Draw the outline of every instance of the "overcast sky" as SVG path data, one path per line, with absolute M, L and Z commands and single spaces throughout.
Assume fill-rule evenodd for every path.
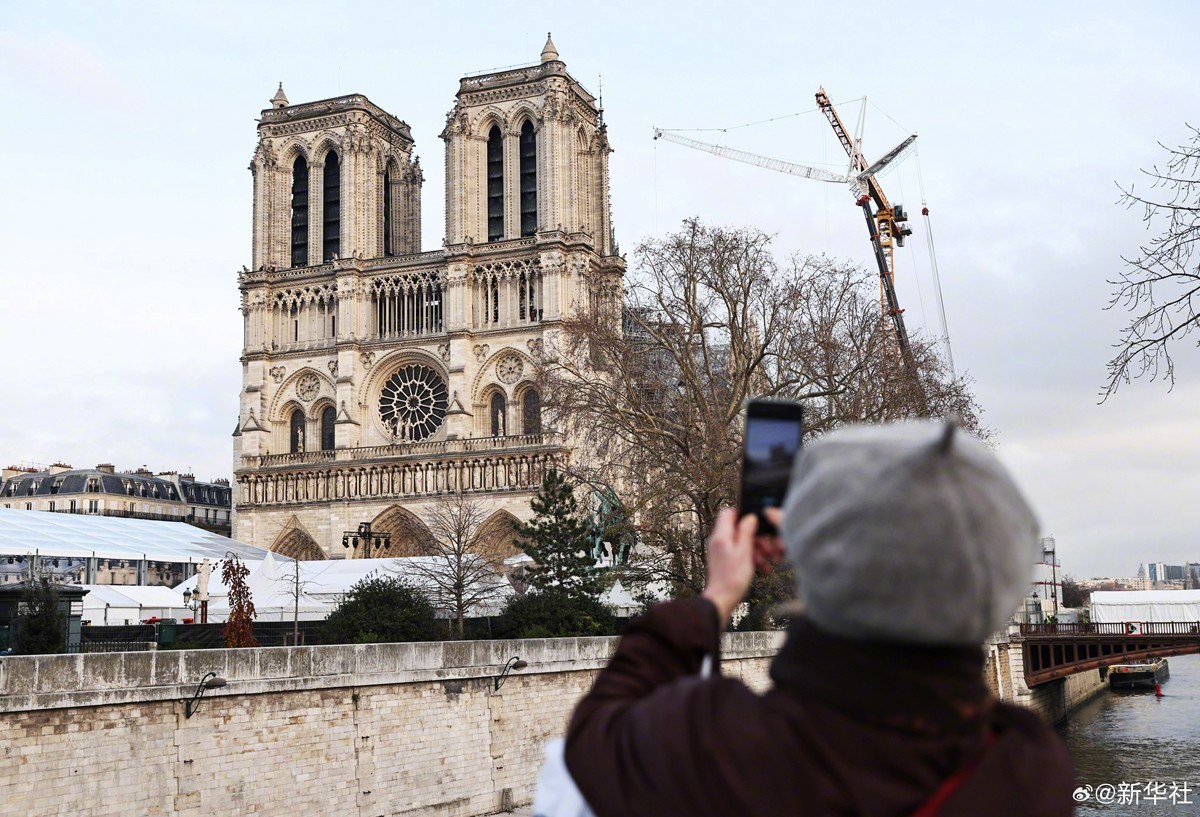
M 1067 572 L 1080 576 L 1133 575 L 1141 562 L 1199 560 L 1200 448 L 1195 406 L 1200 398 L 1200 354 L 1179 348 L 1180 384 L 1136 383 L 1099 406 L 1104 367 L 1125 314 L 1103 311 L 1121 259 L 1149 237 L 1137 214 L 1117 206 L 1118 188 L 1164 155 L 1156 143 L 1179 144 L 1200 119 L 1195 108 L 1197 6 L 1190 2 L 976 4 L 647 2 L 482 4 L 314 3 L 79 3 L 7 4 L 0 26 L 0 336 L 4 344 L 0 438 L 2 464 L 66 462 L 194 471 L 202 479 L 231 476 L 241 334 L 236 271 L 250 262 L 251 159 L 257 118 L 281 80 L 292 104 L 358 91 L 411 125 L 424 170 L 424 247 L 440 247 L 443 233 L 443 146 L 438 136 L 463 74 L 537 61 L 548 29 L 573 76 L 602 96 L 610 135 L 614 221 L 624 253 L 696 216 L 713 224 L 758 227 L 774 235 L 777 254 L 823 253 L 871 265 L 863 221 L 846 189 L 758 169 L 651 139 L 652 127 L 718 129 L 689 135 L 770 156 L 844 171 L 844 155 L 812 98 L 822 84 L 851 126 L 868 96 L 864 150 L 873 159 L 915 130 L 920 151 L 882 179 L 889 196 L 913 213 L 916 233 L 897 259 L 897 288 L 911 331 L 941 335 L 920 207 L 923 189 L 931 215 L 955 364 L 970 374 L 1001 454 L 1026 488 Z

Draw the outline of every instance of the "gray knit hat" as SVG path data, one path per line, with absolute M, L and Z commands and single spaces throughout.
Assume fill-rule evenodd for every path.
M 798 456 L 785 502 L 782 536 L 797 576 L 798 593 L 809 618 L 825 631 L 850 638 L 934 645 L 979 645 L 1008 620 L 1028 591 L 1038 547 L 1036 516 L 1001 463 L 988 448 L 950 423 L 924 422 L 846 427 L 820 438 Z

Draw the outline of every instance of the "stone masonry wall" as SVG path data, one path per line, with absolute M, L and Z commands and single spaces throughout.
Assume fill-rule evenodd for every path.
M 433 815 L 455 817 L 496 812 L 506 794 L 516 804 L 530 801 L 545 741 L 562 734 L 569 712 L 611 654 L 615 638 L 522 640 L 15 657 L 0 659 L 0 788 L 4 815 L 175 815 L 189 817 L 295 812 L 310 815 Z M 781 640 L 781 632 L 725 635 L 723 670 L 759 690 L 768 686 L 767 667 Z M 183 704 L 210 670 L 229 681 L 226 687 L 208 692 L 190 720 Z M 510 674 L 498 692 L 493 679 L 513 654 L 529 662 L 527 669 Z
M 985 658 L 985 677 L 994 694 L 1000 699 L 1033 709 L 1048 723 L 1057 723 L 1067 718 L 1071 712 L 1106 689 L 1107 685 L 1097 670 L 1081 672 L 1031 688 L 1026 685 L 1024 677 L 1024 658 L 1021 644 L 1000 637 L 986 645 Z

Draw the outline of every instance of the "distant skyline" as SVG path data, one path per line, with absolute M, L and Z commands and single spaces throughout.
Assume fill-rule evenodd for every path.
M 410 124 L 424 171 L 423 247 L 441 247 L 444 221 L 441 129 L 462 75 L 496 67 L 536 63 L 548 29 L 569 72 L 603 100 L 609 129 L 615 232 L 633 268 L 638 243 L 667 234 L 692 215 L 716 225 L 757 227 L 773 235 L 776 254 L 823 253 L 869 267 L 872 259 L 861 218 L 846 189 L 744 165 L 652 139 L 652 127 L 707 129 L 688 136 L 791 161 L 845 170 L 845 156 L 812 98 L 823 85 L 851 126 L 866 94 L 865 152 L 874 159 L 910 131 L 919 133 L 918 152 L 882 178 L 886 191 L 911 212 L 915 234 L 898 256 L 896 284 L 911 332 L 938 336 L 925 236 L 932 225 L 956 367 L 970 375 L 1001 457 L 1012 467 L 1056 543 L 1064 571 L 1078 577 L 1132 575 L 1148 557 L 1174 564 L 1200 560 L 1200 441 L 1194 407 L 1200 402 L 1200 354 L 1191 342 L 1177 346 L 1178 384 L 1136 382 L 1098 405 L 1106 361 L 1126 314 L 1104 309 L 1121 260 L 1149 238 L 1138 212 L 1119 207 L 1117 183 L 1128 184 L 1189 135 L 1184 123 L 1200 124 L 1195 105 L 1197 6 L 1187 2 L 971 5 L 944 2 L 908 6 L 765 3 L 732 8 L 726 3 L 525 4 L 520 11 L 454 0 L 422 9 L 381 2 L 358 3 L 333 15 L 327 3 L 171 3 L 11 4 L 0 23 L 0 226 L 4 365 L 0 464 L 55 462 L 193 472 L 202 480 L 231 476 L 242 333 L 236 272 L 250 261 L 251 178 L 246 168 L 256 144 L 255 120 L 282 81 L 292 104 L 358 92 Z

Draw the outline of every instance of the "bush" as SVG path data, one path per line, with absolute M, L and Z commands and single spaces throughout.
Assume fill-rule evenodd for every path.
M 321 624 L 319 631 L 321 643 L 381 643 L 437 640 L 438 633 L 434 610 L 428 599 L 418 590 L 393 577 L 372 577 L 360 581 L 353 586 L 334 610 Z
M 561 590 L 549 589 L 541 591 L 534 591 L 511 598 L 495 622 L 493 630 L 496 638 L 539 638 L 616 635 L 616 618 L 611 609 L 589 596 L 570 594 Z

